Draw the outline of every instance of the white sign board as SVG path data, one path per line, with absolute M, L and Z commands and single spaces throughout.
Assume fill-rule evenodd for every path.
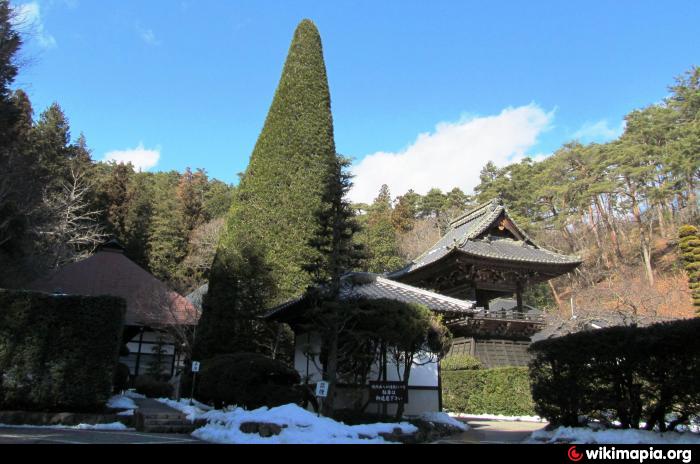
M 200 368 L 200 362 L 196 361 L 193 361 L 192 364 L 192 372 L 199 372 Z
M 329 384 L 325 381 L 319 381 L 316 385 L 316 392 L 315 392 L 317 397 L 327 397 Z

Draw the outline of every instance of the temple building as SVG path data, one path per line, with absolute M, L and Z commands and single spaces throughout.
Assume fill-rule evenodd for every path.
M 95 254 L 78 262 L 67 264 L 49 275 L 36 280 L 26 287 L 31 290 L 55 294 L 71 294 L 92 296 L 109 295 L 125 298 L 127 306 L 123 336 L 123 345 L 120 361 L 128 366 L 132 377 L 155 371 L 152 365 L 156 361 L 161 363 L 158 370 L 165 377 L 172 377 L 184 361 L 181 347 L 176 343 L 173 328 L 193 327 L 197 324 L 200 312 L 193 304 L 126 256 L 123 248 L 117 241 L 111 240 L 100 247 Z
M 560 254 L 540 247 L 517 225 L 498 198 L 475 207 L 452 221 L 447 232 L 436 244 L 402 269 L 388 274 L 387 278 L 456 298 L 476 301 L 476 306 L 472 315 L 445 320 L 455 337 L 452 353 L 464 353 L 473 355 L 486 367 L 509 365 L 526 365 L 529 359 L 526 350 L 532 336 L 544 328 L 544 320 L 541 310 L 523 305 L 523 293 L 528 286 L 546 281 L 574 270 L 582 262 L 579 257 Z
M 409 303 L 421 304 L 448 320 L 467 317 L 473 313 L 474 302 L 461 300 L 397 282 L 376 274 L 352 272 L 342 277 L 338 300 L 343 301 L 355 299 L 389 299 Z M 287 302 L 274 308 L 265 315 L 265 319 L 289 324 L 295 334 L 294 366 L 305 384 L 314 384 L 323 379 L 321 352 L 321 340 L 318 334 L 308 330 L 309 321 L 305 318 L 306 310 L 315 303 L 306 293 L 301 297 Z M 439 360 L 418 354 L 411 369 L 407 390 L 405 413 L 410 415 L 430 411 L 439 411 L 442 407 Z M 404 375 L 403 366 L 398 366 L 389 359 L 384 366 L 378 359 L 374 361 L 367 380 L 378 380 L 384 370 L 384 381 L 395 382 L 401 381 Z M 357 394 L 368 394 L 363 385 L 352 385 L 344 383 L 341 378 L 335 406 L 342 409 L 351 406 Z M 380 404 L 374 403 L 369 406 L 369 412 L 381 412 Z M 397 404 L 390 404 L 387 412 L 393 415 Z M 366 396 L 361 402 L 367 401 Z
M 529 285 L 540 283 L 571 271 L 581 263 L 581 258 L 556 253 L 539 247 L 512 219 L 500 200 L 492 200 L 474 208 L 452 221 L 448 231 L 434 246 L 403 268 L 385 276 L 367 273 L 349 273 L 342 278 L 339 300 L 356 298 L 387 299 L 423 304 L 440 316 L 455 337 L 449 355 L 465 353 L 476 357 L 484 367 L 513 366 L 526 366 L 530 358 L 527 349 L 531 337 L 545 327 L 542 310 L 523 304 L 523 293 Z M 295 332 L 295 367 L 306 383 L 313 384 L 323 379 L 320 359 L 321 341 L 319 335 L 308 331 L 309 324 L 304 318 L 305 310 L 314 302 L 305 295 L 274 308 L 263 317 L 269 320 L 288 323 Z M 417 359 L 412 369 L 407 388 L 406 415 L 442 409 L 439 360 Z M 346 406 L 351 401 L 340 393 L 337 407 Z M 400 380 L 396 373 L 383 380 Z M 377 364 L 373 369 L 373 376 L 383 368 Z M 395 372 L 397 366 L 391 366 L 384 371 Z

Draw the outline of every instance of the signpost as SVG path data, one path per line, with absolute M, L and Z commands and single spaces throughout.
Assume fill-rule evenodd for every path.
M 370 395 L 370 401 L 377 403 L 391 404 L 408 403 L 408 394 L 406 384 L 401 381 L 369 381 Z
M 328 393 L 329 383 L 326 381 L 319 381 L 316 385 L 316 389 L 315 393 L 318 398 L 320 398 L 319 412 L 318 415 L 320 418 L 320 412 L 322 408 L 323 403 L 323 399 L 327 397 Z
M 193 374 L 192 381 L 192 385 L 190 399 L 190 405 L 193 405 L 193 400 L 195 384 L 196 376 L 197 372 L 199 372 L 200 368 L 200 362 L 198 361 L 192 361 L 192 363 L 191 370 Z

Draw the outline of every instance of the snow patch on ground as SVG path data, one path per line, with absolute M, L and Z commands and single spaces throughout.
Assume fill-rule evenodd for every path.
M 546 419 L 538 416 L 508 416 L 504 415 L 482 414 L 451 413 L 447 413 L 452 417 L 468 419 L 476 419 L 508 421 L 525 422 L 533 422 L 544 423 L 548 421 Z
M 107 403 L 107 407 L 114 409 L 130 409 L 132 410 L 138 408 L 134 401 L 129 397 L 124 395 L 114 395 L 109 399 Z
M 118 412 L 117 415 L 120 416 L 133 416 L 135 412 L 134 408 L 130 410 L 127 410 Z
M 162 403 L 185 414 L 188 420 L 192 422 L 206 412 L 214 409 L 209 406 L 195 400 L 191 400 L 193 404 L 190 406 L 190 399 L 186 398 L 182 398 L 178 401 L 173 400 L 166 398 L 159 398 L 156 400 Z
M 457 428 L 463 431 L 467 431 L 471 428 L 467 424 L 461 421 L 455 419 L 448 414 L 443 412 L 427 412 L 418 416 L 419 418 L 428 422 L 443 424 L 449 425 Z
M 0 428 L 31 428 L 54 429 L 66 429 L 89 430 L 122 430 L 120 431 L 136 430 L 132 428 L 129 428 L 120 422 L 113 422 L 115 423 L 99 424 L 80 424 L 75 426 L 61 425 L 49 425 L 45 426 L 31 425 L 22 425 L 0 424 Z
M 378 433 L 392 433 L 397 427 L 405 434 L 415 433 L 418 429 L 407 422 L 395 423 L 380 423 L 350 426 L 325 417 L 321 417 L 294 404 L 289 404 L 273 408 L 263 407 L 249 412 L 240 408 L 228 410 L 212 410 L 195 416 L 207 420 L 208 424 L 194 431 L 192 435 L 203 440 L 218 443 L 256 443 L 273 444 L 312 443 L 316 444 L 331 443 L 365 444 L 374 443 L 387 443 Z M 274 423 L 283 428 L 279 435 L 264 438 L 256 433 L 247 434 L 240 431 L 239 426 L 245 422 Z
M 586 427 L 559 427 L 551 431 L 540 430 L 536 431 L 527 439 L 525 443 L 564 443 L 589 444 L 700 444 L 700 435 L 689 432 L 684 433 L 670 432 L 662 433 L 650 431 L 629 429 L 621 430 L 612 429 L 596 430 Z
M 124 392 L 124 396 L 134 399 L 145 399 L 146 397 L 145 395 L 135 392 L 137 391 L 132 390 L 128 390 Z
M 67 427 L 70 428 L 91 430 L 130 430 L 127 426 L 120 422 L 112 422 L 114 423 L 102 424 L 80 424 L 76 426 L 72 427 Z

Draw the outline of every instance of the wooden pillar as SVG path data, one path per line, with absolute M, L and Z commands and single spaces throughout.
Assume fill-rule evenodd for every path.
M 517 308 L 518 312 L 522 313 L 523 309 L 523 304 L 522 297 L 523 287 L 522 282 L 518 280 L 516 284 L 516 294 Z
M 145 328 L 141 327 L 139 338 L 138 352 L 137 353 L 134 376 L 135 377 L 139 375 L 140 362 L 141 358 L 141 353 L 142 347 L 143 335 Z

